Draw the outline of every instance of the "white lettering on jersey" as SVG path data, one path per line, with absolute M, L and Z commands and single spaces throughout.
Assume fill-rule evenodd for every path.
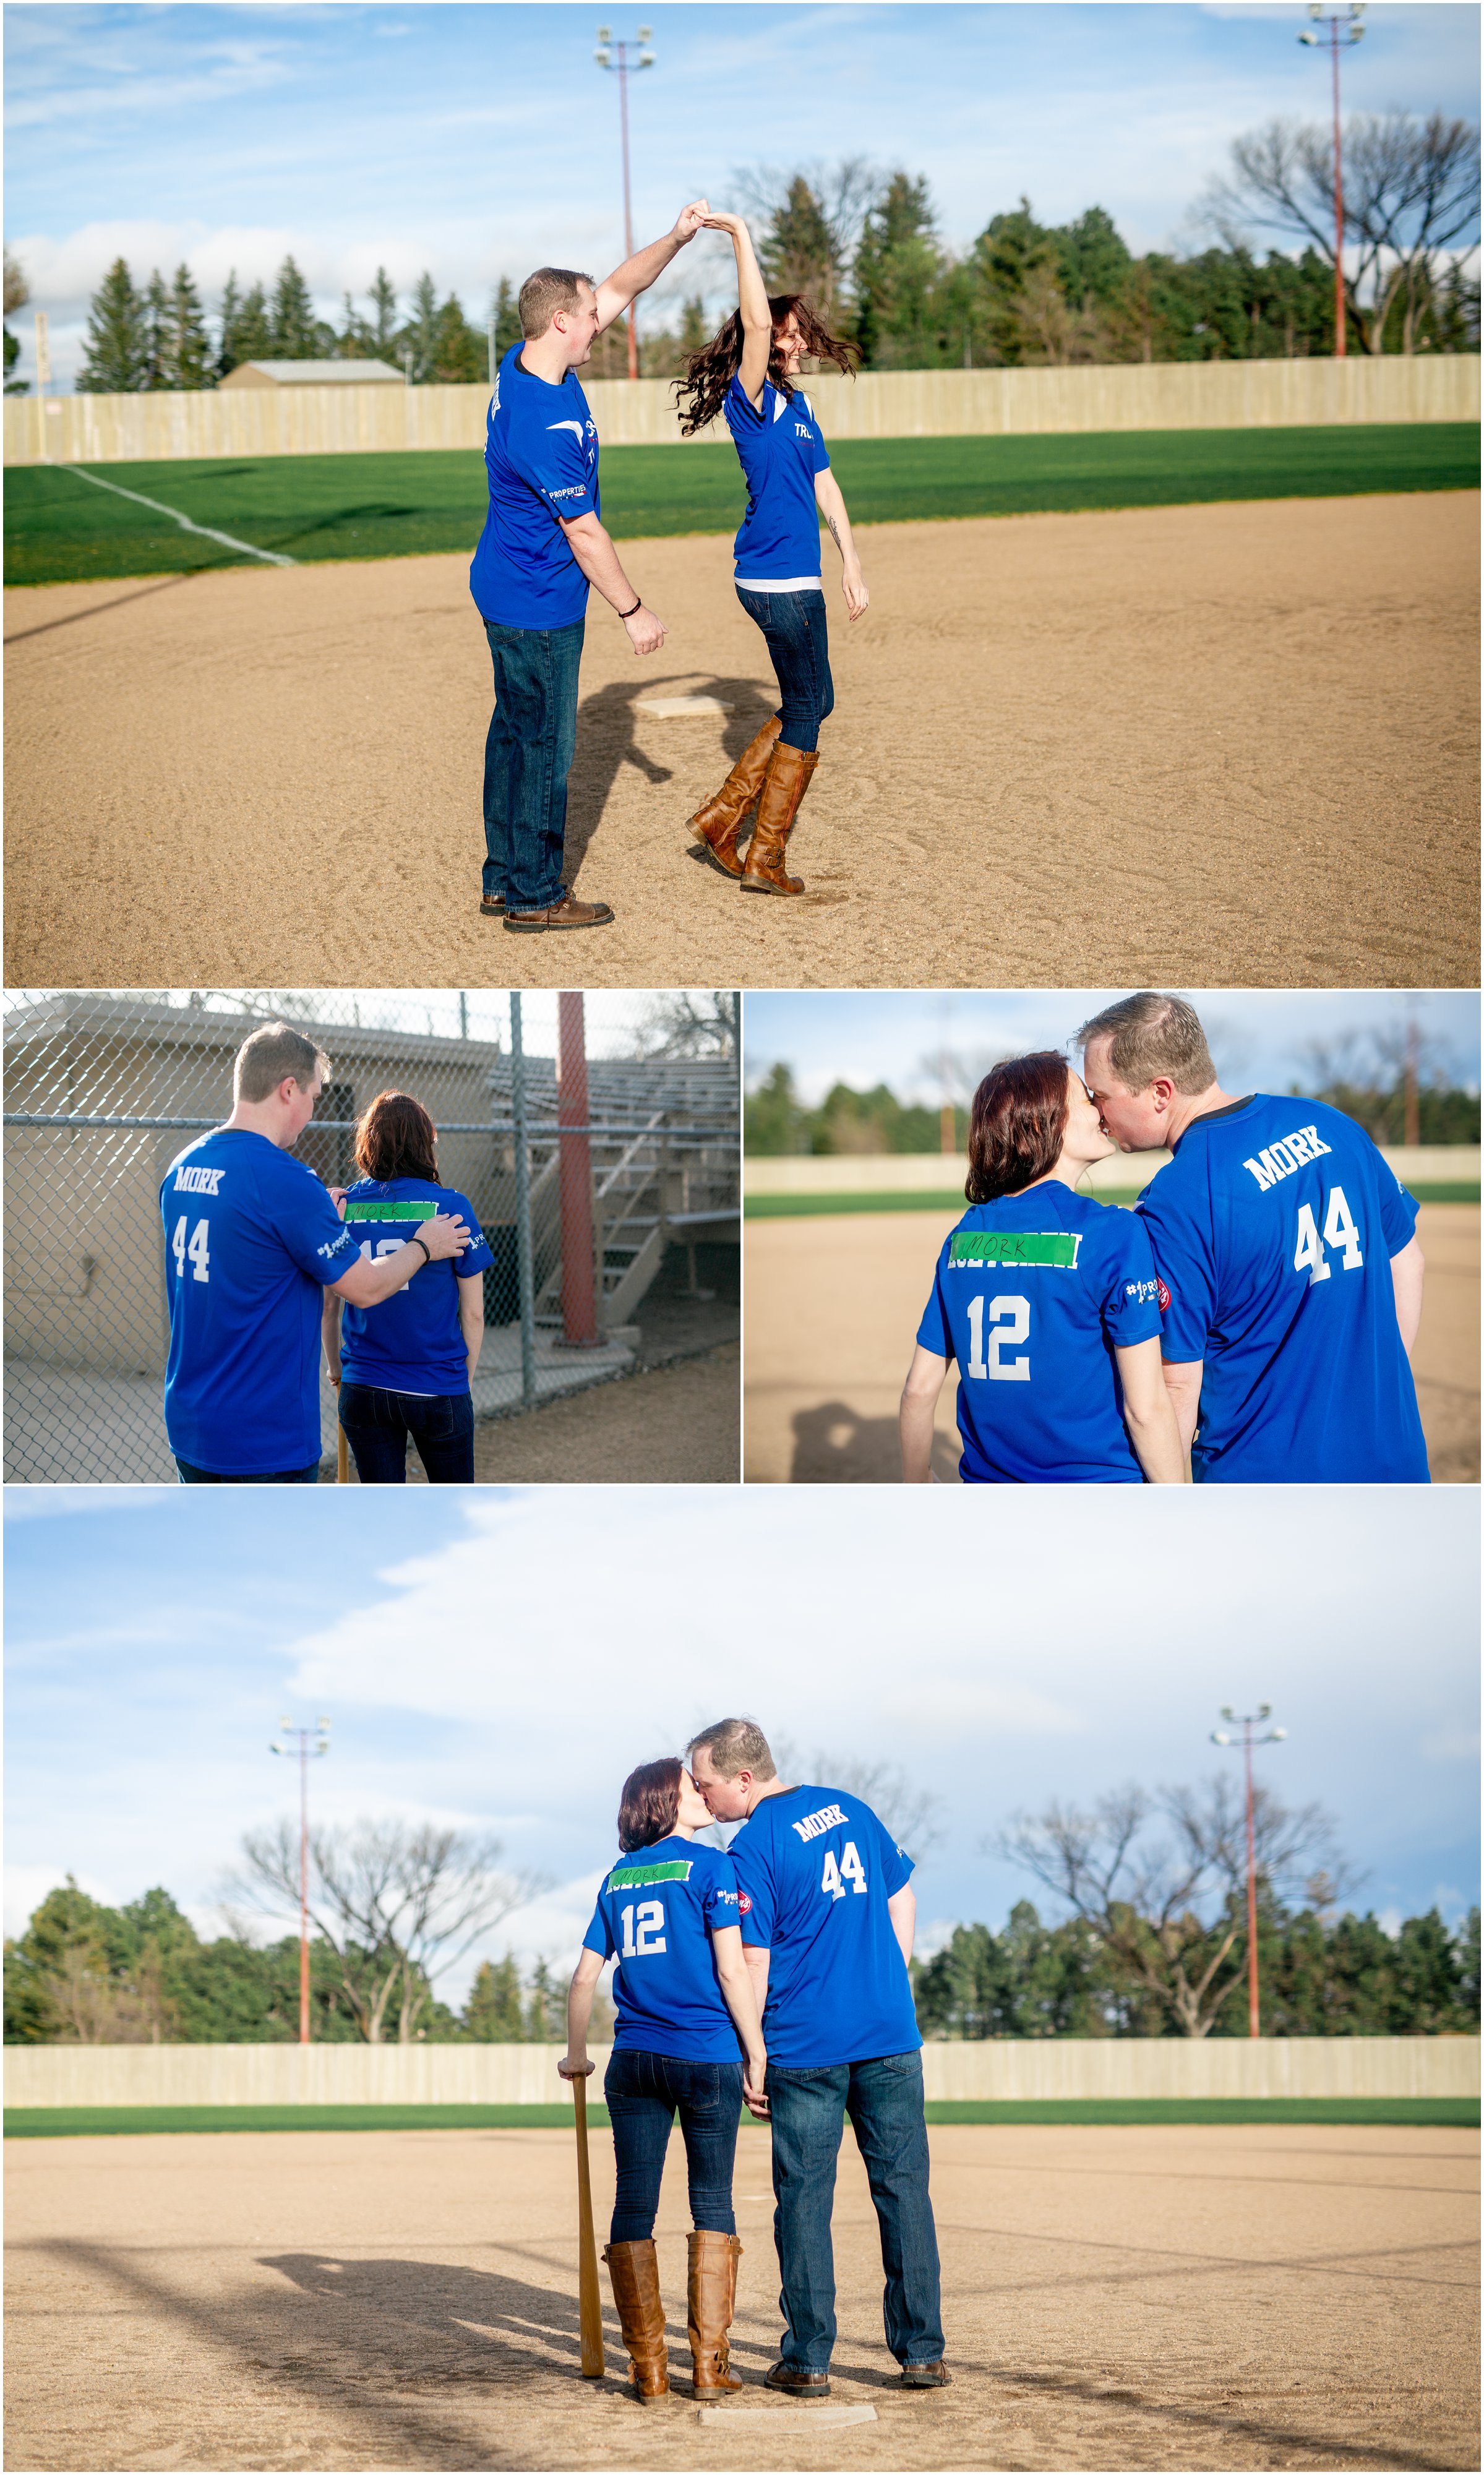
M 1319 1137 L 1316 1126 L 1310 1125 L 1287 1136 L 1260 1151 L 1256 1158 L 1246 1160 L 1243 1164 L 1253 1175 L 1260 1191 L 1266 1191 L 1277 1183 L 1292 1174 L 1303 1164 L 1330 1153 L 1331 1147 Z
M 812 439 L 812 432 L 806 424 L 795 421 L 794 426 L 796 435 L 808 441 Z
M 1125 1297 L 1141 1304 L 1160 1303 L 1158 1281 L 1141 1281 L 1130 1282 L 1125 1284 Z
M 845 1824 L 847 1818 L 838 1804 L 833 1804 L 791 1825 L 802 1841 L 807 1843 L 833 1826 Z
M 549 490 L 546 493 L 549 499 L 556 500 L 565 497 L 587 495 L 588 485 L 585 483 L 580 485 L 569 485 Z
M 174 1190 L 200 1193 L 215 1196 L 219 1191 L 221 1180 L 225 1173 L 224 1168 L 213 1168 L 191 1164 L 177 1168 Z
M 349 1244 L 354 1252 L 358 1252 L 354 1242 L 350 1237 L 348 1232 L 343 1232 L 337 1239 L 326 1242 L 317 1251 L 318 1255 L 327 1260 L 330 1260 L 337 1255 Z

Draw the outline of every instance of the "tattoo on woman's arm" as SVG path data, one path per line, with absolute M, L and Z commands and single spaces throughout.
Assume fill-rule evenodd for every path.
M 843 545 L 839 527 L 833 515 L 826 512 L 824 520 L 836 542 L 843 556 Z

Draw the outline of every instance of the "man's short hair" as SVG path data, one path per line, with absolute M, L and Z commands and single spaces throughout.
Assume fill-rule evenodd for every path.
M 753 1721 L 734 1716 L 712 1724 L 692 1739 L 687 1750 L 691 1757 L 701 1749 L 707 1750 L 713 1769 L 723 1778 L 735 1778 L 743 1769 L 764 1781 L 776 1777 L 776 1769 L 766 1736 Z
M 1110 1005 L 1083 1025 L 1076 1038 L 1083 1052 L 1093 1040 L 1108 1040 L 1111 1069 L 1130 1092 L 1144 1091 L 1156 1076 L 1168 1076 L 1181 1095 L 1199 1095 L 1216 1082 L 1216 1072 L 1201 1021 L 1192 1006 L 1179 995 L 1142 991 Z
M 261 1102 L 269 1098 L 285 1077 L 292 1076 L 302 1090 L 309 1090 L 317 1074 L 323 1084 L 330 1075 L 330 1061 L 312 1040 L 288 1025 L 277 1022 L 262 1026 L 251 1034 L 238 1050 L 234 1066 L 234 1094 L 239 1101 Z
M 535 341 L 547 332 L 556 312 L 576 310 L 580 306 L 579 286 L 585 283 L 596 293 L 595 278 L 579 271 L 547 266 L 535 271 L 524 281 L 519 294 L 518 307 L 523 339 Z

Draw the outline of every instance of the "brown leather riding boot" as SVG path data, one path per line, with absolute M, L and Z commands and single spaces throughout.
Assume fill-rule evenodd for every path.
M 656 2250 L 653 2239 L 610 2244 L 602 2255 L 608 2265 L 624 2344 L 629 2353 L 634 2389 L 640 2402 L 646 2403 L 670 2396 L 664 2308 L 660 2293 Z
M 742 2248 L 739 2237 L 713 2230 L 696 2230 L 689 2236 L 688 2324 L 693 2369 L 693 2392 L 697 2400 L 718 2400 L 744 2386 L 729 2367 L 728 2333 L 734 2316 L 738 2260 Z
M 734 878 L 742 876 L 743 865 L 737 851 L 738 837 L 747 815 L 760 796 L 770 757 L 781 729 L 781 718 L 772 715 L 740 757 L 718 794 L 690 820 L 688 830 L 707 846 L 718 866 Z
M 800 894 L 805 882 L 785 872 L 783 863 L 785 848 L 800 805 L 818 762 L 818 752 L 798 750 L 780 740 L 774 749 L 758 805 L 756 823 L 742 878 L 742 889 L 782 894 Z

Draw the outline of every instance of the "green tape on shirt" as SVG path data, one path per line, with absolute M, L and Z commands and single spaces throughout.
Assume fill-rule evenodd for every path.
M 348 1201 L 345 1210 L 345 1221 L 383 1223 L 402 1221 L 425 1222 L 436 1216 L 439 1206 L 434 1200 L 406 1199 L 382 1201 L 369 1200 Z
M 629 1890 L 669 1881 L 687 1881 L 692 1868 L 691 1860 L 676 1860 L 646 1867 L 620 1868 L 612 1873 L 605 1887 L 610 1891 Z
M 950 1264 L 1001 1264 L 1075 1268 L 1082 1233 L 1054 1232 L 1046 1233 L 979 1231 L 957 1233 L 950 1241 Z

